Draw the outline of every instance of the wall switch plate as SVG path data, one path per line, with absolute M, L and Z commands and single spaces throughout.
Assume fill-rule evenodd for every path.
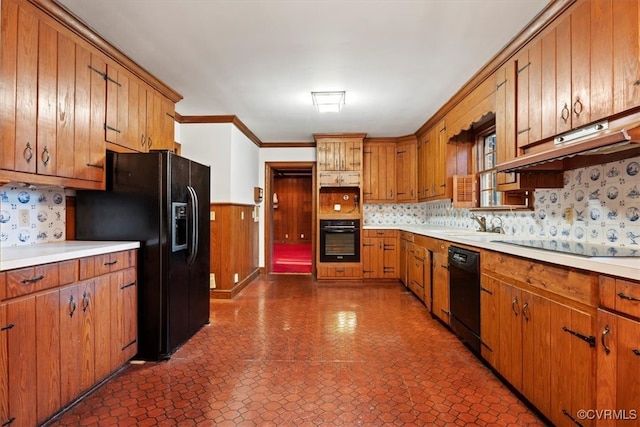
M 241 211 L 241 220 L 244 220 L 244 211 Z
M 565 220 L 568 224 L 573 224 L 573 208 L 572 208 L 568 207 L 570 208 L 565 208 L 562 215 Z
M 238 273 L 235 273 L 234 276 L 234 283 L 238 283 L 239 279 L 239 277 Z
M 20 209 L 18 213 L 18 219 L 19 227 L 29 227 L 30 223 L 30 211 L 27 209 Z
M 215 273 L 210 273 L 210 289 L 215 289 L 216 287 Z
M 210 211 L 210 221 L 215 221 L 216 217 L 215 211 Z

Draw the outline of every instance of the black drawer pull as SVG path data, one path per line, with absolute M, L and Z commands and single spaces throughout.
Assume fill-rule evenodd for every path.
M 135 286 L 136 282 L 134 282 L 136 281 L 132 282 L 128 284 L 121 286 L 120 290 L 124 289 L 134 286 Z
M 621 298 L 629 301 L 640 302 L 640 299 L 630 296 L 627 295 L 621 292 L 620 292 L 616 295 Z
M 114 265 L 118 262 L 116 259 L 115 261 L 107 262 L 104 263 L 105 266 L 110 266 Z
M 110 126 L 105 123 L 104 127 L 105 131 L 115 131 L 117 133 L 121 133 L 121 131 L 120 130 Z
M 43 280 L 45 276 L 44 275 L 40 275 L 40 276 L 34 278 L 28 279 L 24 279 L 20 282 L 23 284 L 32 284 L 37 282 Z
M 636 356 L 640 356 L 640 350 L 636 349 L 633 349 L 632 351 Z
M 485 292 L 491 295 L 493 295 L 493 292 L 487 288 L 483 287 L 481 287 L 480 290 Z
M 0 331 L 4 331 L 7 330 L 12 329 L 15 325 L 11 323 L 12 324 L 5 325 L 7 326 L 0 327 Z
M 87 163 L 86 165 L 87 167 L 91 167 L 100 169 L 104 169 L 104 166 L 99 164 Z
M 595 347 L 595 336 L 587 336 L 580 333 L 572 330 L 568 328 L 565 326 L 563 326 L 562 330 L 569 333 L 586 342 L 591 346 L 589 347 Z

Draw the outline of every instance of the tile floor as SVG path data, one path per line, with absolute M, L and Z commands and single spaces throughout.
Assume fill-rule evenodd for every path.
M 259 278 L 233 300 L 212 300 L 210 322 L 166 362 L 132 365 L 50 424 L 54 426 L 319 426 L 540 426 L 545 425 L 449 332 L 429 315 L 423 305 L 399 283 L 316 283 L 308 276 L 274 275 Z

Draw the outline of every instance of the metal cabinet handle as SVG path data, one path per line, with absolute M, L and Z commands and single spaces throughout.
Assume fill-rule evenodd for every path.
M 563 109 L 562 107 L 561 116 L 561 117 L 566 125 L 567 122 L 570 114 L 569 109 L 566 103 L 565 102 Z
M 573 105 L 573 111 L 576 116 L 577 117 L 581 116 L 580 115 L 583 110 L 583 106 L 579 98 L 576 98 L 576 100 Z
M 524 318 L 528 323 L 529 319 L 528 310 L 529 306 L 528 302 L 524 304 L 522 308 L 522 313 Z
M 44 279 L 45 277 L 44 275 L 40 275 L 40 276 L 29 279 L 25 279 L 21 280 L 21 283 L 24 284 L 32 284 Z
M 616 295 L 619 297 L 626 300 L 636 302 L 640 302 L 640 299 L 630 296 L 627 295 L 622 292 L 620 292 Z
M 104 265 L 107 266 L 111 266 L 117 264 L 117 262 L 119 261 L 115 260 L 110 262 L 105 262 Z
M 69 301 L 69 316 L 72 317 L 76 309 L 76 303 L 73 298 L 73 296 L 70 296 Z
M 609 354 L 611 350 L 610 349 L 606 344 L 606 334 L 607 336 L 610 332 L 610 328 L 609 325 L 606 325 L 601 335 L 601 343 L 603 347 L 606 354 Z
M 27 163 L 29 163 L 31 160 L 33 156 L 33 150 L 29 142 L 27 142 L 26 146 L 23 152 L 23 156 Z
M 83 294 L 82 308 L 83 312 L 87 312 L 85 311 L 89 308 L 90 302 L 89 296 L 88 292 L 85 291 Z
M 518 299 L 519 298 L 515 297 L 512 302 L 512 309 L 516 317 L 517 316 L 519 315 L 518 309 L 517 311 L 518 303 Z
M 150 136 L 147 139 L 148 143 L 148 147 L 150 150 L 153 144 L 152 139 Z
M 143 133 L 141 136 L 141 146 L 144 147 L 146 143 L 145 135 Z
M 46 146 L 45 146 L 42 153 L 41 158 L 42 161 L 45 166 L 47 165 L 50 160 L 50 154 Z
M 636 356 L 640 356 L 640 350 L 636 349 L 633 349 L 632 351 Z
M 15 417 L 11 417 L 1 425 L 3 427 L 8 426 L 14 422 L 15 421 Z

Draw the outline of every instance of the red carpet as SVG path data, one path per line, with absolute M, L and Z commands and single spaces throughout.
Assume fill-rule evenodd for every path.
M 311 243 L 291 244 L 286 244 L 276 243 L 273 247 L 273 265 L 272 272 L 277 273 L 302 273 L 306 274 L 311 273 L 312 262 L 311 261 Z

